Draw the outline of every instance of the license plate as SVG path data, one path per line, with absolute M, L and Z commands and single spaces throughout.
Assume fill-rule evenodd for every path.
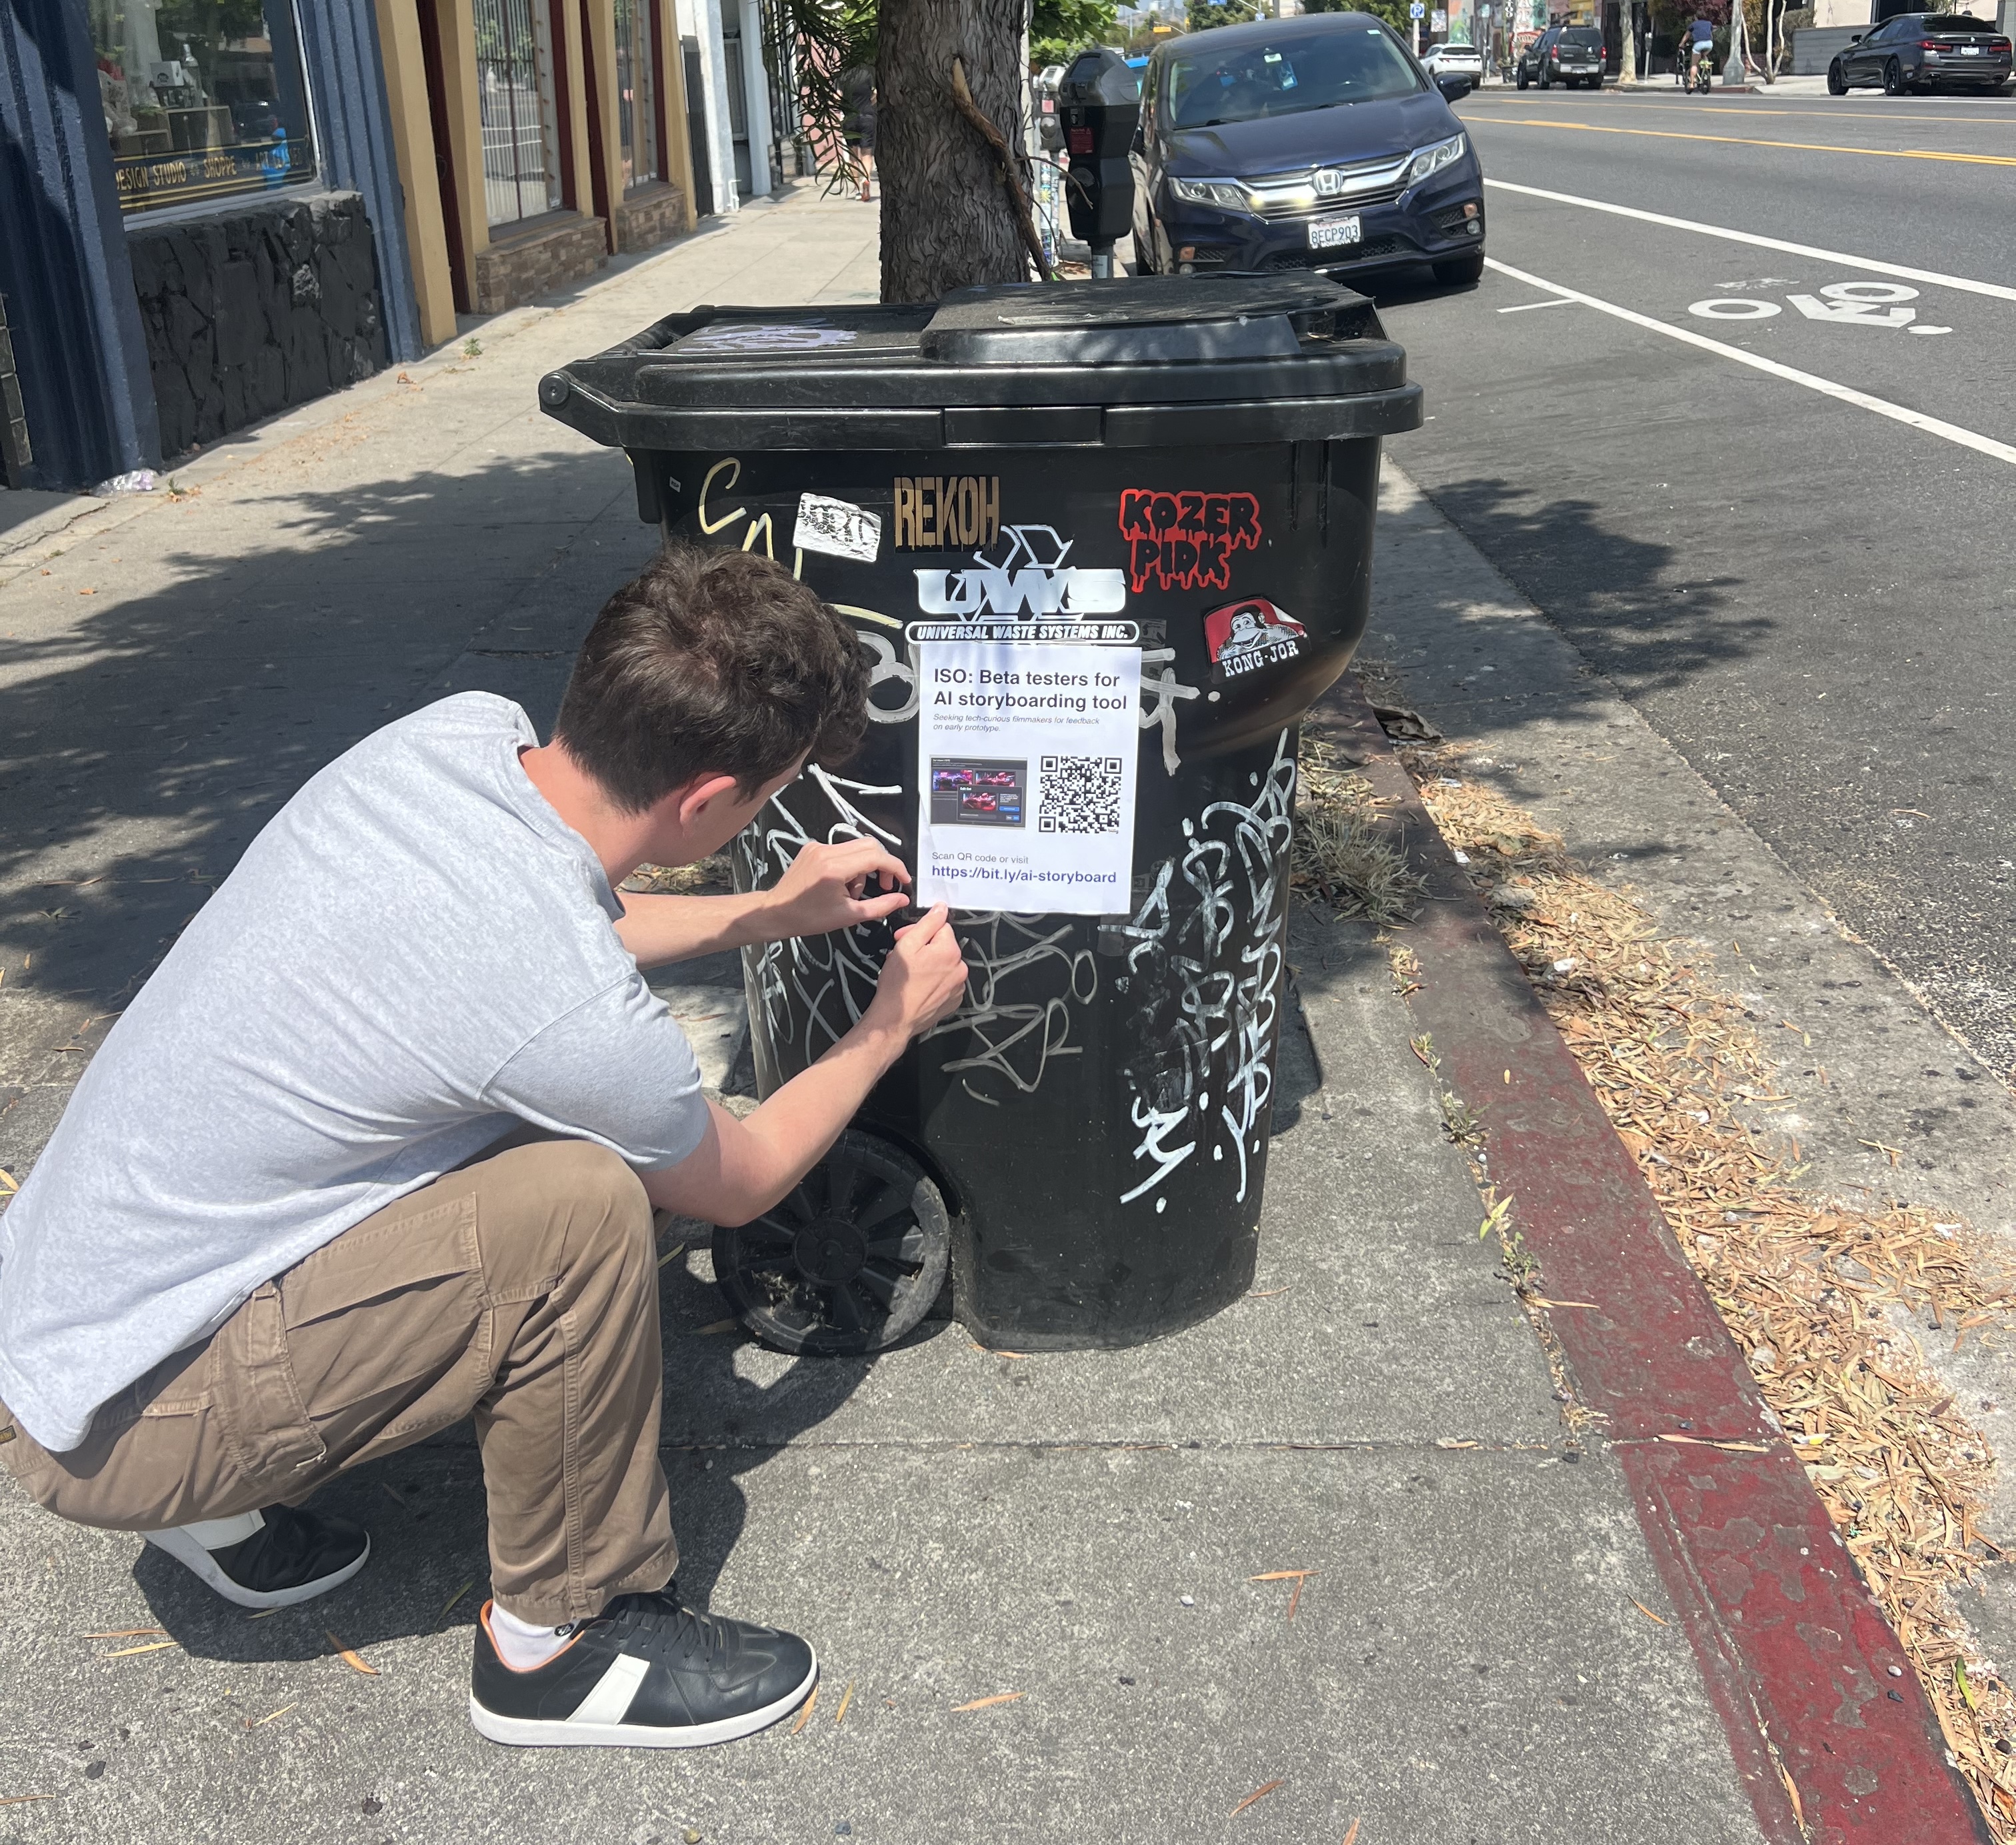
M 1309 232 L 1309 246 L 1314 249 L 1327 249 L 1359 243 L 1362 240 L 1362 221 L 1358 214 L 1311 221 Z
M 1962 56 L 1977 56 L 1982 55 L 1979 46 L 1968 45 L 1960 48 Z

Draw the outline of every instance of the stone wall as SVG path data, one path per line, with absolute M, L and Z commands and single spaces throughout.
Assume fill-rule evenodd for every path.
M 610 217 L 611 243 L 617 254 L 629 254 L 657 247 L 685 228 L 684 196 L 679 187 L 660 182 L 629 193 L 612 206 Z
M 543 296 L 594 273 L 607 263 L 609 250 L 607 228 L 601 218 L 564 211 L 535 221 L 531 228 L 505 237 L 494 232 L 491 244 L 475 255 L 472 267 L 475 312 L 484 315 L 499 312 Z
M 384 367 L 387 355 L 374 243 L 361 196 L 342 192 L 267 200 L 221 210 L 217 216 L 128 235 L 159 415 L 164 461 L 269 415 L 362 379 Z

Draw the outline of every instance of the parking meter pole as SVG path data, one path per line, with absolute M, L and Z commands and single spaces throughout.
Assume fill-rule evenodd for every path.
M 864 1351 L 888 1345 L 925 1317 L 949 1270 L 956 1313 L 978 1340 L 1015 1350 L 1120 1347 L 1179 1330 L 1238 1300 L 1254 1274 L 1289 980 L 1283 933 L 1301 718 L 1347 665 L 1368 620 L 1381 441 L 1421 423 L 1420 394 L 1370 300 L 1319 276 L 1148 278 L 968 288 L 934 304 L 695 310 L 541 380 L 547 412 L 632 459 L 641 515 L 672 542 L 764 552 L 830 602 L 869 663 L 869 725 L 851 759 L 811 764 L 769 802 L 732 852 L 740 889 L 772 887 L 807 842 L 873 836 L 905 862 L 919 903 L 949 902 L 970 977 L 960 1010 L 907 1051 L 821 1166 L 771 1214 L 715 1237 L 715 1279 L 746 1327 L 791 1351 Z M 892 933 L 884 924 L 743 951 L 756 1087 L 768 1095 L 837 1043 L 871 1002 Z

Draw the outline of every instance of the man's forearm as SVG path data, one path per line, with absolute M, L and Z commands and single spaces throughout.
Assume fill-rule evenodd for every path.
M 740 1225 L 761 1215 L 787 1196 L 833 1145 L 873 1088 L 901 1055 L 908 1040 L 902 1031 L 864 1020 L 810 1067 L 785 1084 L 746 1119 L 739 1120 L 715 1104 L 707 1135 L 693 1156 L 669 1171 L 645 1175 L 646 1190 L 654 1206 L 718 1224 Z
M 772 916 L 775 901 L 768 890 L 719 896 L 695 896 L 619 892 L 626 914 L 614 926 L 620 940 L 642 967 L 694 958 L 778 937 Z

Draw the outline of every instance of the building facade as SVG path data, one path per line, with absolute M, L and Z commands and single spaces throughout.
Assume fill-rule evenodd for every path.
M 202 445 L 455 338 L 459 316 L 494 314 L 593 274 L 611 255 L 649 249 L 773 185 L 758 0 L 0 0 L 0 484 L 74 490 L 168 464 Z

